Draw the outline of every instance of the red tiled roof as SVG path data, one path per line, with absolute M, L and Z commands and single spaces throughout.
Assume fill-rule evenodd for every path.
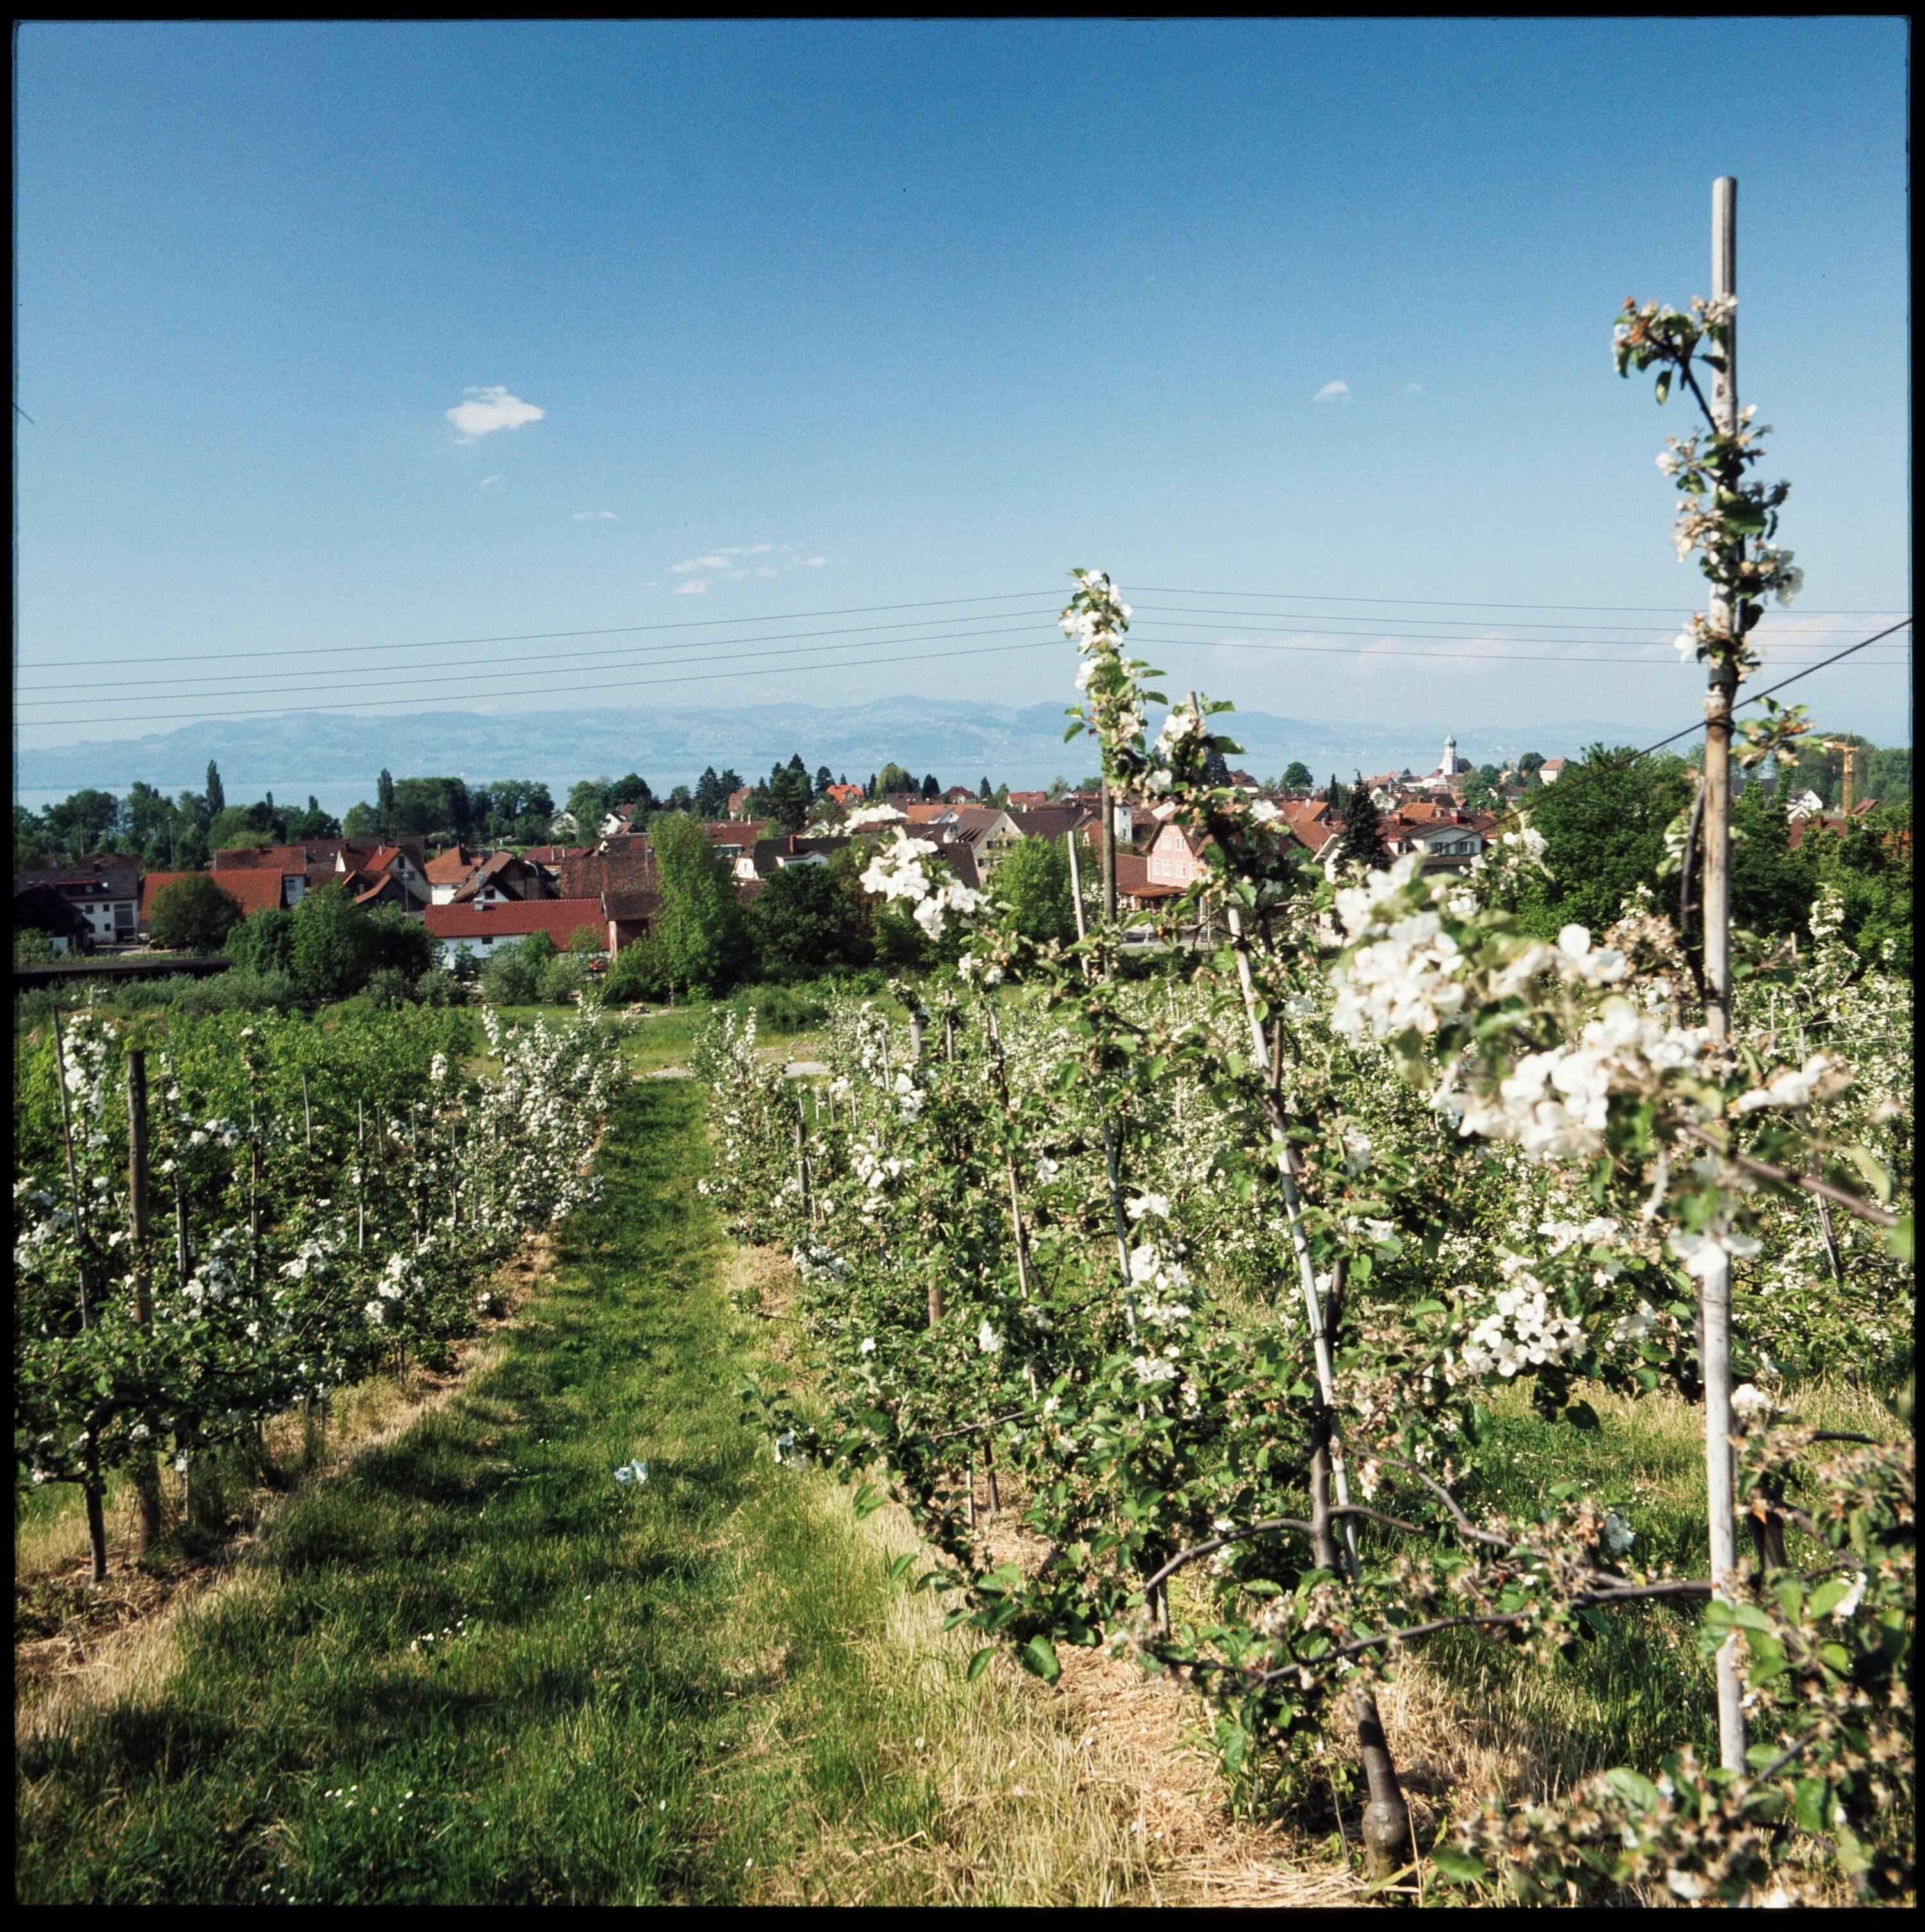
M 659 876 L 653 854 L 645 842 L 637 842 L 630 850 L 577 854 L 560 860 L 555 867 L 559 895 L 564 899 L 592 897 L 605 892 L 648 892 L 658 888 Z
M 283 904 L 283 878 L 280 872 L 250 867 L 233 868 L 210 874 L 221 890 L 239 905 L 244 915 L 264 910 L 280 909 Z M 144 922 L 150 917 L 154 896 L 166 887 L 195 874 L 188 872 L 149 872 L 142 879 L 139 917 Z
M 466 880 L 478 862 L 478 856 L 458 844 L 434 856 L 424 868 L 424 875 L 431 884 L 460 885 Z
M 602 930 L 606 926 L 599 898 L 577 898 L 512 902 L 485 908 L 457 904 L 428 908 L 422 916 L 426 930 L 437 940 L 457 940 L 484 938 L 519 938 L 540 932 L 547 934 L 559 946 L 565 946 L 574 932 L 586 926 Z
M 1024 836 L 1057 839 L 1069 831 L 1093 825 L 1100 826 L 1100 813 L 1093 814 L 1084 806 L 1057 804 L 1042 807 L 1010 810 L 1010 818 Z

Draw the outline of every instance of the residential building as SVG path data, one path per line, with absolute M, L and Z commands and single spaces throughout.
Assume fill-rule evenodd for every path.
M 574 854 L 559 861 L 555 868 L 556 896 L 565 901 L 592 898 L 606 893 L 659 896 L 660 878 L 654 855 L 645 841 L 637 841 L 628 850 Z
M 603 838 L 631 834 L 638 830 L 634 822 L 638 815 L 644 817 L 654 807 L 641 802 L 631 802 L 615 806 L 600 820 L 598 835 Z
M 1570 761 L 1563 757 L 1546 760 L 1539 768 L 1538 776 L 1541 783 L 1547 784 L 1555 782 L 1561 776 Z
M 556 897 L 547 872 L 511 851 L 499 850 L 490 854 L 474 868 L 468 879 L 454 890 L 445 903 L 470 903 L 480 906 Z
M 1201 856 L 1206 842 L 1202 836 L 1172 820 L 1163 826 L 1144 858 L 1147 884 L 1181 892 L 1206 873 L 1207 868 Z M 1118 855 L 1120 891 L 1121 854 Z
M 373 845 L 346 841 L 335 856 L 336 882 L 349 892 L 356 904 L 368 909 L 379 904 L 391 904 L 412 915 L 418 915 L 432 904 L 432 886 L 427 876 L 427 860 L 422 841 L 410 839 Z
M 566 949 L 576 933 L 585 927 L 595 928 L 603 938 L 602 952 L 610 951 L 616 941 L 600 895 L 594 897 L 503 902 L 488 907 L 454 904 L 426 908 L 422 922 L 437 946 L 440 964 L 451 965 L 462 948 L 481 962 L 538 932 L 547 934 L 559 949 Z
M 139 937 L 150 937 L 153 902 L 160 892 L 186 878 L 211 875 L 217 886 L 238 906 L 244 917 L 260 910 L 285 909 L 288 904 L 290 877 L 304 893 L 308 884 L 306 874 L 286 874 L 277 868 L 246 866 L 231 867 L 206 875 L 190 872 L 157 872 L 147 873 L 142 878 L 137 922 Z
M 847 808 L 859 806 L 864 798 L 864 788 L 858 784 L 840 783 L 830 785 L 824 795 L 837 806 Z
M 339 838 L 310 840 L 287 845 L 221 849 L 214 854 L 211 868 L 218 873 L 237 869 L 256 869 L 279 872 L 285 878 L 300 877 L 304 883 L 287 902 L 297 904 L 310 874 L 316 869 L 334 870 L 338 856 L 348 842 Z
M 985 886 L 991 882 L 1003 859 L 1024 836 L 1008 812 L 991 806 L 948 807 L 954 819 L 939 818 L 928 828 L 944 843 L 964 846 L 971 852 L 979 880 Z
M 76 955 L 92 950 L 92 925 L 85 912 L 50 885 L 17 886 L 13 897 L 13 925 L 16 932 L 32 930 L 46 934 L 57 956 Z
M 1433 801 L 1411 800 L 1386 816 L 1382 824 L 1385 842 L 1393 857 L 1414 851 L 1423 854 L 1425 870 L 1465 871 L 1484 849 L 1487 839 L 1486 824 L 1495 824 L 1495 819 L 1486 820 L 1450 806 Z
M 71 866 L 30 869 L 16 874 L 15 895 L 34 887 L 44 887 L 58 895 L 85 919 L 91 944 L 133 944 L 136 939 L 141 888 L 137 860 L 122 854 L 107 854 L 93 856 Z
M 1093 839 L 1100 828 L 1100 813 L 1080 804 L 1060 802 L 1037 808 L 1010 808 L 1009 817 L 1024 837 L 1060 840 L 1067 832 L 1081 832 Z
M 482 862 L 481 855 L 458 844 L 433 856 L 424 868 L 424 875 L 430 887 L 431 904 L 439 905 L 450 903 L 461 889 L 468 884 Z
M 1180 896 L 1184 889 L 1180 886 L 1151 880 L 1149 856 L 1120 850 L 1116 856 L 1116 880 L 1118 907 L 1120 910 L 1141 911 L 1150 910 L 1165 902 Z

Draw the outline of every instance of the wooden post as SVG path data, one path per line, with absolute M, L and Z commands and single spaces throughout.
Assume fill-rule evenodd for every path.
M 1732 664 L 1714 657 L 1709 666 L 1703 794 L 1705 968 L 1707 1026 L 1716 1040 L 1729 1035 L 1731 982 L 1729 950 L 1732 709 L 1736 676 Z M 1720 177 L 1713 188 L 1712 286 L 1714 298 L 1736 296 L 1736 182 L 1731 177 Z M 1719 432 L 1729 436 L 1739 426 L 1735 319 L 1722 370 L 1714 373 L 1711 410 Z M 1709 616 L 1714 631 L 1735 636 L 1738 612 L 1729 597 L 1720 594 L 1712 599 Z
M 363 1156 L 364 1132 L 364 1109 L 362 1100 L 358 1096 L 356 1105 L 357 1114 L 355 1175 L 357 1232 L 357 1252 L 365 1252 L 365 1198 L 367 1179 Z
M 1106 1118 L 1102 1126 L 1108 1185 L 1112 1210 L 1114 1238 L 1117 1250 L 1128 1330 L 1133 1338 L 1137 1329 L 1126 1217 L 1120 1189 L 1117 1137 L 1114 1124 Z
M 87 1243 L 82 1202 L 78 1182 L 65 1076 L 64 1042 L 57 1005 L 52 1012 L 52 1023 L 56 1052 L 55 1071 L 70 1192 L 70 1205 L 73 1216 L 79 1268 L 79 1311 L 83 1332 L 89 1325 L 90 1316 L 87 1259 Z
M 1075 832 L 1072 828 L 1066 836 L 1075 927 L 1078 940 L 1080 944 L 1087 938 Z
M 262 1168 L 257 1109 L 250 1103 L 249 1165 L 249 1213 L 250 1270 L 253 1290 L 258 1295 L 260 1286 L 260 1226 L 259 1186 Z
M 1714 1044 L 1728 1040 L 1730 1026 L 1730 821 L 1732 710 L 1737 675 L 1732 663 L 1714 657 L 1710 665 L 1703 785 L 1705 964 L 1706 1024 Z M 1715 1588 L 1722 1588 L 1737 1567 L 1730 1360 L 1731 1282 L 1729 1254 L 1708 1250 L 1700 1296 L 1711 1571 Z M 1734 1635 L 1717 1652 L 1716 1665 L 1720 1763 L 1740 1775 L 1746 1770 L 1746 1728 L 1738 1661 L 1738 1640 Z M 1713 184 L 1712 290 L 1714 298 L 1736 296 L 1737 182 L 1725 176 Z M 1715 373 L 1711 409 L 1720 433 L 1735 434 L 1740 421 L 1735 320 L 1721 369 Z M 1739 610 L 1730 598 L 1714 597 L 1709 614 L 1714 631 L 1735 636 Z
M 148 1123 L 145 1056 L 142 1049 L 128 1048 L 124 1056 L 129 1140 L 129 1231 L 136 1322 L 145 1328 L 151 1327 L 154 1311 L 149 1271 L 148 1162 Z M 136 1556 L 145 1556 L 160 1538 L 161 1523 L 160 1484 L 152 1449 L 133 1458 L 132 1471 L 138 1506 Z M 152 1441 L 155 1417 L 143 1416 Z
M 1336 1410 L 1333 1354 L 1306 1232 L 1291 1148 L 1279 1129 L 1273 1126 L 1275 1155 L 1315 1358 L 1320 1401 L 1334 1418 Z M 1265 1070 L 1269 1060 L 1249 958 L 1248 944 L 1238 908 L 1233 904 L 1228 908 L 1228 920 L 1256 1070 Z M 1347 1471 L 1342 1457 L 1340 1438 L 1333 1433 L 1330 1445 L 1333 1480 L 1339 1505 L 1348 1507 L 1350 1499 Z M 1342 1536 L 1348 1574 L 1354 1579 L 1358 1570 L 1353 1519 L 1345 1517 Z
M 305 1150 L 310 1157 L 313 1151 L 313 1134 L 311 1108 L 307 1078 L 304 1067 L 300 1074 L 302 1094 Z
M 1005 1144 L 1005 1164 L 1009 1193 L 1014 1245 L 1021 1296 L 1027 1302 L 1030 1295 L 1025 1232 L 1021 1209 L 1019 1180 L 1012 1148 Z M 990 1035 L 994 1048 L 996 1073 L 1002 1110 L 1006 1120 L 1013 1112 L 1007 1079 L 1006 1064 L 993 1003 L 985 1007 Z
M 1106 776 L 1100 786 L 1100 800 L 1102 818 L 1101 848 L 1102 866 L 1102 916 L 1105 926 L 1114 926 L 1117 916 L 1115 806 Z

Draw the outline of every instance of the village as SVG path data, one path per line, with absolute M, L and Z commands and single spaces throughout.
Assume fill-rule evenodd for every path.
M 242 915 L 294 909 L 309 892 L 338 890 L 364 910 L 388 907 L 422 924 L 444 968 L 482 962 L 540 933 L 561 947 L 591 929 L 605 959 L 649 935 L 659 911 L 661 884 L 642 804 L 622 802 L 587 827 L 564 812 L 550 822 L 552 842 L 484 849 L 402 834 L 328 837 L 218 849 L 205 868 Z M 742 905 L 753 904 L 772 875 L 794 866 L 825 866 L 852 841 L 846 821 L 859 810 L 871 826 L 895 820 L 928 840 L 964 886 L 988 890 L 1008 854 L 1022 841 L 1080 839 L 1099 853 L 1104 805 L 1097 789 L 1006 790 L 985 800 L 961 785 L 936 792 L 933 783 L 872 798 L 860 784 L 828 784 L 812 799 L 808 824 L 793 833 L 751 812 L 755 788 L 743 785 L 728 795 L 727 816 L 701 825 Z M 1464 872 L 1483 852 L 1504 813 L 1531 786 L 1555 783 L 1567 760 L 1530 758 L 1500 773 L 1495 809 L 1492 790 L 1447 738 L 1437 767 L 1361 776 L 1350 788 L 1266 787 L 1241 769 L 1225 772 L 1227 784 L 1274 806 L 1279 825 L 1305 860 L 1335 878 L 1348 797 L 1361 786 L 1377 813 L 1385 856 L 1421 853 L 1426 871 Z M 16 872 L 14 926 L 44 933 L 55 956 L 124 957 L 153 951 L 155 900 L 192 873 L 142 868 L 134 857 L 109 851 Z M 1148 911 L 1183 895 L 1206 870 L 1198 838 L 1172 820 L 1171 808 L 1117 803 L 1112 811 L 1116 899 L 1121 911 Z

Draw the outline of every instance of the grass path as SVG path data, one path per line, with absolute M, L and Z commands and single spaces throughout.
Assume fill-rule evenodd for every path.
M 1095 1901 L 1162 1892 L 1142 1820 L 1022 1682 L 994 1673 L 965 1690 L 925 1598 L 906 1599 L 886 1576 L 887 1525 L 855 1526 L 822 1478 L 778 1468 L 738 1413 L 754 1340 L 723 1292 L 730 1250 L 693 1188 L 703 1142 L 693 1085 L 645 1080 L 623 1094 L 603 1148 L 604 1196 L 560 1232 L 556 1267 L 493 1367 L 402 1436 L 289 1500 L 239 1574 L 180 1620 L 168 1670 L 48 1726 L 23 1746 L 16 1787 L 17 1894 L 28 1902 L 727 1902 L 781 1898 Z M 637 1456 L 650 1467 L 646 1487 L 619 1487 L 611 1472 Z

